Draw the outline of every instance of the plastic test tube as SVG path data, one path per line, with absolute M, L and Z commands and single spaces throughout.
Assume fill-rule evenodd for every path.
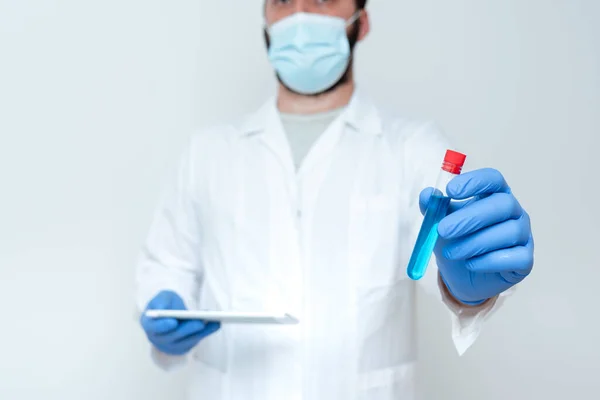
M 427 268 L 434 248 L 438 238 L 438 224 L 446 215 L 451 199 L 447 196 L 446 189 L 447 184 L 456 176 L 460 174 L 463 166 L 466 159 L 466 155 L 451 150 L 447 150 L 434 190 L 433 194 L 430 199 L 428 205 L 420 231 L 407 268 L 407 273 L 410 278 L 414 280 L 419 280 L 424 276 Z

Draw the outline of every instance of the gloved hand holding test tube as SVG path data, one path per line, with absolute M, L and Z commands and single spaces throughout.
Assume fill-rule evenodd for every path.
M 532 271 L 534 246 L 529 216 L 516 199 L 501 173 L 494 169 L 486 168 L 460 174 L 467 156 L 448 149 L 435 187 L 424 189 L 420 196 L 420 206 L 424 219 L 407 268 L 407 275 L 414 280 L 419 280 L 425 275 L 431 256 L 435 254 L 437 265 L 442 279 L 451 294 L 461 303 L 474 306 L 500 294 L 524 279 Z

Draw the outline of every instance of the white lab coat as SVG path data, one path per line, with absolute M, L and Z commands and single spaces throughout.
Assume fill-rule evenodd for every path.
M 153 360 L 165 370 L 191 361 L 193 372 L 189 399 L 232 400 L 280 400 L 284 399 L 413 400 L 415 364 L 415 283 L 406 277 L 406 265 L 422 219 L 418 205 L 419 191 L 434 184 L 448 143 L 433 123 L 408 120 L 385 114 L 357 90 L 346 110 L 317 141 L 297 172 L 276 108 L 275 98 L 238 123 L 207 129 L 193 136 L 181 160 L 176 178 L 159 206 L 139 261 L 137 302 L 140 311 L 159 290 L 170 289 L 180 294 L 189 308 L 253 311 L 286 311 L 300 318 L 298 326 L 261 326 L 223 325 L 219 332 L 201 342 L 188 357 L 171 357 L 152 349 Z M 420 283 L 446 307 L 452 320 L 452 337 L 460 354 L 474 342 L 485 319 L 502 303 L 502 297 L 474 310 L 458 306 L 439 283 L 435 262 Z

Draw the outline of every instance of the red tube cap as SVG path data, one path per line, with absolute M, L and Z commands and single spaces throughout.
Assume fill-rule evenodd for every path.
M 466 155 L 452 150 L 447 150 L 444 160 L 443 164 L 442 169 L 448 172 L 455 174 L 460 174 L 464 165 L 466 159 Z

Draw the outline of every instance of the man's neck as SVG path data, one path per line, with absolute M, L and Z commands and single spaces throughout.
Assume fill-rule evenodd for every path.
M 348 82 L 338 87 L 333 91 L 316 96 L 306 96 L 294 93 L 290 91 L 279 83 L 277 106 L 280 112 L 291 114 L 313 114 L 325 112 L 345 106 L 350 102 L 356 86 L 351 78 Z

